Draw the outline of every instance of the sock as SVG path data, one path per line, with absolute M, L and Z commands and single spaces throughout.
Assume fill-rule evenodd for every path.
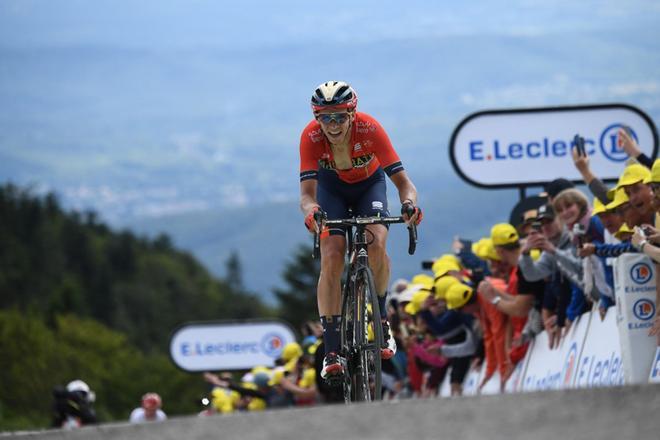
M 322 316 L 321 321 L 323 328 L 323 339 L 325 347 L 325 353 L 335 352 L 335 353 L 339 352 L 341 340 L 340 337 L 340 333 L 341 315 L 334 315 L 330 316 Z
M 378 301 L 381 318 L 381 320 L 383 320 L 387 318 L 386 300 L 387 298 L 387 290 L 383 295 L 383 296 L 378 295 Z

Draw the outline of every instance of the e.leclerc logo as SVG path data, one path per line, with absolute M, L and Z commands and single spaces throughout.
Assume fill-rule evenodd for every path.
M 641 262 L 632 266 L 630 270 L 630 278 L 637 284 L 644 284 L 648 282 L 652 276 L 653 273 L 651 267 L 645 263 Z
M 600 151 L 610 160 L 616 162 L 622 162 L 628 159 L 628 154 L 621 148 L 617 144 L 618 130 L 625 127 L 621 124 L 617 123 L 609 126 L 602 132 L 599 141 Z M 639 143 L 638 138 L 634 131 L 630 129 L 629 132 L 635 141 Z
M 493 140 L 490 149 L 485 140 L 474 140 L 469 142 L 469 161 L 498 160 L 515 160 L 527 158 L 534 159 L 570 156 L 571 150 L 575 144 L 573 140 L 553 139 L 549 137 L 518 142 L 504 143 L 497 139 Z M 615 162 L 623 162 L 628 159 L 627 153 L 617 145 L 618 130 L 625 126 L 620 123 L 615 123 L 606 127 L 601 133 L 598 140 L 598 150 L 596 149 L 596 140 L 589 138 L 585 138 L 585 148 L 588 156 L 594 155 L 599 150 L 609 160 Z M 634 140 L 638 142 L 638 137 L 633 130 L 628 130 Z
M 643 321 L 647 321 L 652 319 L 655 314 L 655 306 L 653 302 L 647 299 L 643 298 L 635 302 L 633 306 L 633 313 L 635 317 Z
M 264 353 L 269 356 L 276 359 L 279 358 L 282 352 L 284 344 L 284 338 L 280 334 L 276 333 L 269 333 L 264 336 L 261 341 L 261 347 Z

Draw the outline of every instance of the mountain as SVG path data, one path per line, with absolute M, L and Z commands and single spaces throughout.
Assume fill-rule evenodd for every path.
M 511 191 L 480 191 L 459 181 L 449 163 L 447 147 L 453 129 L 466 115 L 483 109 L 613 102 L 627 102 L 645 110 L 656 121 L 660 116 L 659 10 L 645 1 L 630 1 L 625 8 L 614 2 L 568 2 L 530 3 L 524 0 L 504 3 L 481 0 L 467 4 L 413 0 L 405 3 L 365 1 L 327 14 L 299 0 L 282 5 L 252 0 L 237 5 L 201 0 L 191 3 L 172 0 L 135 2 L 100 0 L 93 4 L 77 0 L 44 2 L 6 0 L 0 7 L 0 180 L 33 187 L 38 193 L 57 192 L 66 208 L 93 209 L 112 226 L 130 228 L 155 236 L 162 229 L 219 274 L 231 248 L 239 251 L 247 270 L 247 286 L 267 296 L 294 244 L 307 240 L 298 209 L 298 139 L 311 116 L 307 102 L 315 85 L 330 78 L 347 79 L 359 91 L 360 108 L 381 121 L 420 192 L 427 216 L 421 232 L 419 260 L 445 252 L 453 234 L 475 236 L 486 233 L 490 224 L 505 219 L 517 196 Z M 397 231 L 393 228 L 392 254 L 396 274 L 414 274 L 420 262 L 398 254 Z

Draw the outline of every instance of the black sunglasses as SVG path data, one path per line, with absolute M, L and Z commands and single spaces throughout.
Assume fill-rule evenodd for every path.
M 331 113 L 327 114 L 320 114 L 317 116 L 317 120 L 324 124 L 328 124 L 334 120 L 338 124 L 342 124 L 347 121 L 349 117 L 349 113 Z

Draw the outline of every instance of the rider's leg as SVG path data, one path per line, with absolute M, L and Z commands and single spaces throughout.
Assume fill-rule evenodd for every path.
M 373 240 L 368 248 L 370 266 L 374 275 L 376 291 L 380 298 L 386 296 L 390 275 L 390 261 L 386 251 L 386 244 L 388 231 L 386 227 L 382 225 L 370 225 L 366 228 L 373 234 Z M 370 233 L 368 238 L 372 238 Z M 384 310 L 383 306 L 380 310 Z
M 326 353 L 338 351 L 340 343 L 339 328 L 339 320 L 341 312 L 341 278 L 344 266 L 345 245 L 345 239 L 343 235 L 330 235 L 321 239 L 321 270 L 317 290 L 317 297 L 319 314 L 324 328 L 324 341 L 326 349 Z
M 387 291 L 390 275 L 390 261 L 386 252 L 387 228 L 382 225 L 371 225 L 367 227 L 373 234 L 373 240 L 368 249 L 370 266 L 374 275 L 376 292 L 378 296 L 379 307 L 381 315 L 383 330 L 384 345 L 381 351 L 381 355 L 383 359 L 390 359 L 396 352 L 397 347 L 388 322 L 387 317 L 386 301 Z

